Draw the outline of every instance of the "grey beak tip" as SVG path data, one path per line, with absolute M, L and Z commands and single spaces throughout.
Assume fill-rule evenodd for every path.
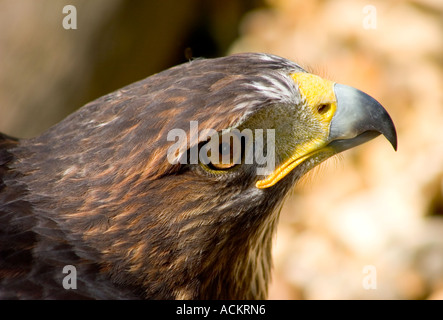
M 391 137 L 387 138 L 391 144 L 395 151 L 397 151 L 398 147 L 398 142 L 396 133 Z
M 330 135 L 331 140 L 348 139 L 347 145 L 346 149 L 353 146 L 352 140 L 355 140 L 355 145 L 367 141 L 376 136 L 368 133 L 372 132 L 384 135 L 396 152 L 397 150 L 397 136 L 395 126 L 390 116 L 380 103 L 370 96 L 359 90 L 349 86 L 339 84 L 335 84 L 334 89 L 337 101 L 337 110 L 332 120 Z

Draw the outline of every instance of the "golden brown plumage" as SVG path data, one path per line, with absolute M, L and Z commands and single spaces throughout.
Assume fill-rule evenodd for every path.
M 17 141 L 6 136 L 0 138 L 0 298 L 59 298 L 128 299 L 142 298 L 165 299 L 265 299 L 270 278 L 272 237 L 284 197 L 298 179 L 313 167 L 334 154 L 364 142 L 382 133 L 396 146 L 395 129 L 387 113 L 373 99 L 354 89 L 311 77 L 298 65 L 280 57 L 250 53 L 209 60 L 195 60 L 152 76 L 91 102 L 35 139 Z M 198 121 L 198 130 L 213 129 L 224 135 L 223 129 L 263 129 L 265 145 L 271 128 L 275 134 L 275 172 L 257 175 L 258 162 L 243 163 L 221 168 L 209 164 L 183 162 L 192 151 L 205 145 L 207 138 L 203 135 L 193 140 L 190 128 L 190 121 Z M 178 163 L 168 162 L 167 151 L 175 142 L 168 139 L 168 133 L 177 128 L 185 131 L 190 142 L 177 154 L 182 160 Z M 77 268 L 77 289 L 64 289 L 62 285 L 66 264 Z M 243 154 L 251 145 L 242 143 Z M 346 118 L 353 113 L 362 117 Z

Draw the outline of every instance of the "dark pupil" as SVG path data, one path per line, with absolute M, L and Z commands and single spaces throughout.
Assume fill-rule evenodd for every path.
M 323 104 L 318 107 L 318 111 L 321 115 L 322 114 L 326 113 L 329 109 L 329 105 L 327 104 Z
M 227 143 L 223 143 L 219 145 L 219 151 L 220 155 L 226 155 L 230 153 L 230 145 Z

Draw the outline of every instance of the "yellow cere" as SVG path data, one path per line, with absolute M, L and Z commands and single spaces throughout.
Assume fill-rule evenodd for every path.
M 330 122 L 336 110 L 336 99 L 334 91 L 334 82 L 320 78 L 321 77 L 307 73 L 294 73 L 291 76 L 298 86 L 304 104 L 311 109 L 312 114 L 316 117 L 323 128 L 324 133 L 328 133 Z M 300 146 L 294 151 L 294 155 L 287 160 L 266 178 L 256 182 L 256 187 L 260 189 L 267 188 L 273 186 L 290 172 L 297 166 L 307 159 L 324 146 L 324 142 L 320 136 L 320 139 L 311 141 L 304 145 Z
M 329 126 L 329 123 L 336 109 L 336 99 L 334 91 L 334 82 L 327 80 L 315 75 L 307 73 L 293 73 L 291 76 L 298 86 L 300 94 L 310 108 L 312 108 L 313 114 L 322 122 Z M 327 112 L 323 113 L 319 112 L 318 108 L 323 105 L 329 105 L 330 107 Z

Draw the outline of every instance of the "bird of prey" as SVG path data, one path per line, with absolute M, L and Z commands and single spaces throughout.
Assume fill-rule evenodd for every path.
M 285 195 L 304 174 L 331 156 L 383 134 L 396 150 L 397 140 L 394 124 L 386 111 L 376 100 L 359 90 L 324 79 L 281 57 L 260 53 L 243 53 L 214 59 L 196 59 L 154 75 L 90 102 L 39 136 L 29 139 L 18 139 L 2 134 L 0 138 L 0 299 L 265 299 L 270 279 L 272 239 Z

